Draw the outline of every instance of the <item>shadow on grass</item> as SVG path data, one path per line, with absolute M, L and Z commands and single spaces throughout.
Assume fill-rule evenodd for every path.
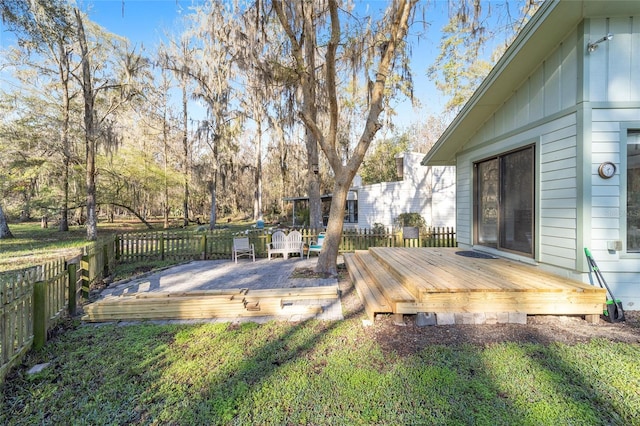
M 530 422 L 542 418 L 548 418 L 559 424 L 584 424 L 623 425 L 640 424 L 640 369 L 637 364 L 640 354 L 638 345 L 611 341 L 600 338 L 574 345 L 559 344 L 551 342 L 536 344 L 512 344 L 502 345 L 503 357 L 494 357 L 488 367 L 493 374 L 502 379 L 501 390 L 521 407 L 525 408 L 526 420 Z M 538 341 L 545 342 L 546 338 L 542 335 Z M 500 358 L 506 362 L 500 363 Z
M 218 363 L 202 373 L 203 379 L 197 383 L 179 383 L 180 373 L 166 369 L 163 376 L 146 397 L 157 399 L 148 415 L 159 422 L 229 424 L 524 424 L 527 416 L 504 397 L 486 367 L 482 349 L 474 347 L 431 347 L 417 355 L 406 358 L 383 352 L 373 341 L 364 339 L 361 323 L 363 312 L 361 307 L 346 313 L 344 321 L 329 322 L 307 321 L 296 324 L 230 324 L 225 327 L 224 338 L 236 342 L 219 353 Z M 202 339 L 215 341 L 217 333 L 202 327 Z M 183 358 L 199 358 L 193 346 L 183 351 Z M 260 342 L 249 342 L 256 337 L 258 328 L 263 332 Z M 352 286 L 341 296 L 350 297 L 354 291 Z M 191 335 L 190 342 L 198 339 Z
M 444 393 L 456 389 L 447 401 L 456 401 L 456 411 L 445 423 L 451 421 L 472 424 L 580 424 L 624 425 L 640 424 L 640 368 L 635 360 L 640 359 L 640 347 L 636 344 L 614 342 L 600 338 L 573 345 L 552 342 L 544 335 L 532 330 L 526 340 L 539 343 L 503 342 L 481 346 L 468 344 L 443 346 L 428 346 L 418 353 L 423 362 L 448 370 L 456 376 Z M 478 331 L 467 327 L 462 327 L 459 333 L 464 334 L 466 329 L 471 335 L 468 340 L 476 340 Z M 465 395 L 474 394 L 477 398 L 477 403 Z M 423 332 L 428 333 L 430 327 L 425 327 Z M 415 357 L 407 356 L 410 363 Z M 471 417 L 465 418 L 465 411 Z M 418 388 L 412 385 L 410 389 Z
M 3 411 L 12 417 L 2 419 L 8 424 L 61 423 L 118 424 L 537 424 L 638 424 L 639 394 L 638 345 L 615 344 L 602 340 L 571 346 L 551 343 L 529 344 L 505 343 L 486 345 L 430 345 L 413 354 L 402 355 L 367 337 L 360 320 L 364 319 L 361 305 L 354 304 L 342 321 L 327 322 L 312 320 L 296 323 L 221 323 L 190 325 L 149 325 L 81 327 L 47 346 L 44 352 L 32 355 L 29 362 L 52 361 L 52 368 L 30 379 L 17 372 L 3 391 Z M 342 299 L 355 297 L 353 286 L 343 289 Z

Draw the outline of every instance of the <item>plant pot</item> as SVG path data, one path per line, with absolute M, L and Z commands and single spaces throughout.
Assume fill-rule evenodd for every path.
M 418 239 L 419 237 L 419 228 L 417 227 L 403 227 L 402 230 L 403 235 L 403 239 Z

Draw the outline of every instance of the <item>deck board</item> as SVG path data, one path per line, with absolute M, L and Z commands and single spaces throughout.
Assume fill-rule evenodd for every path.
M 354 254 L 344 254 L 344 260 L 357 293 L 362 301 L 366 312 L 370 320 L 374 319 L 376 314 L 381 313 L 392 313 L 393 310 L 389 302 L 387 301 L 364 268 L 357 259 Z
M 424 256 L 419 249 L 401 248 L 396 249 L 390 248 L 372 248 L 371 250 L 377 258 L 401 275 L 403 284 L 415 286 L 425 292 L 470 291 L 486 291 L 492 289 L 500 289 L 500 286 L 488 280 L 477 279 L 482 275 L 482 271 L 473 271 L 473 273 L 467 273 L 463 270 L 458 269 L 455 264 L 445 262 L 438 259 L 438 255 Z
M 555 275 L 541 270 L 535 266 L 499 258 L 495 259 L 479 259 L 462 257 L 454 254 L 459 249 L 438 248 L 420 249 L 400 248 L 396 249 L 380 248 L 370 249 L 380 257 L 402 264 L 401 268 L 419 270 L 429 269 L 431 276 L 436 275 L 441 281 L 437 287 L 438 291 L 466 291 L 474 288 L 480 291 L 486 291 L 490 289 L 509 289 L 515 291 L 560 291 L 575 290 L 600 292 L 598 288 L 573 280 Z
M 376 282 L 381 292 L 384 296 L 392 305 L 396 303 L 411 303 L 416 301 L 420 294 L 415 295 L 411 293 L 391 274 L 383 267 L 381 263 L 376 262 L 372 254 L 365 251 L 356 253 L 356 257 L 361 263 L 370 276 L 376 277 Z

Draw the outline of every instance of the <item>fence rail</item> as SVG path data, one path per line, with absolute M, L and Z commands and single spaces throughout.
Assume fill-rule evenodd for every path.
M 172 261 L 225 259 L 231 257 L 233 238 L 239 234 L 224 230 L 213 230 L 205 232 L 151 232 L 122 234 L 116 237 L 116 258 L 118 262 L 135 262 L 149 260 L 172 260 Z M 367 229 L 349 230 L 343 231 L 339 252 L 351 252 L 355 250 L 365 250 L 370 247 L 378 246 L 389 247 L 454 247 L 456 243 L 455 232 L 453 228 L 428 228 L 415 239 L 404 239 L 401 232 L 393 232 L 389 230 L 382 232 L 375 232 Z M 264 230 L 248 230 L 241 234 L 247 236 L 254 245 L 257 257 L 266 257 L 271 239 L 270 231 Z M 303 240 L 307 246 L 311 241 L 316 239 L 319 231 L 311 229 L 301 229 Z
M 66 315 L 74 315 L 78 306 L 87 299 L 91 285 L 112 273 L 118 263 L 139 262 L 154 260 L 181 261 L 203 259 L 230 259 L 235 234 L 227 230 L 215 230 L 204 232 L 148 232 L 121 234 L 85 246 L 77 257 L 70 259 L 62 259 L 39 266 L 18 271 L 12 271 L 0 274 L 0 384 L 9 370 L 30 348 L 38 349 L 45 344 L 48 331 Z M 341 238 L 340 252 L 350 252 L 376 246 L 393 247 L 456 247 L 454 228 L 429 228 L 415 239 L 404 239 L 401 234 L 389 231 L 377 232 L 366 230 L 345 230 Z M 257 257 L 266 257 L 271 235 L 270 231 L 253 229 L 240 233 L 254 243 Z M 317 238 L 318 230 L 302 229 L 303 241 L 308 244 Z

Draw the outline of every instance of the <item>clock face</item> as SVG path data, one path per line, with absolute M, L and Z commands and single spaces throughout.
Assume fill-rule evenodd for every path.
M 616 171 L 616 167 L 613 163 L 609 162 L 603 162 L 599 167 L 598 172 L 601 177 L 606 179 L 610 178 L 614 175 Z

